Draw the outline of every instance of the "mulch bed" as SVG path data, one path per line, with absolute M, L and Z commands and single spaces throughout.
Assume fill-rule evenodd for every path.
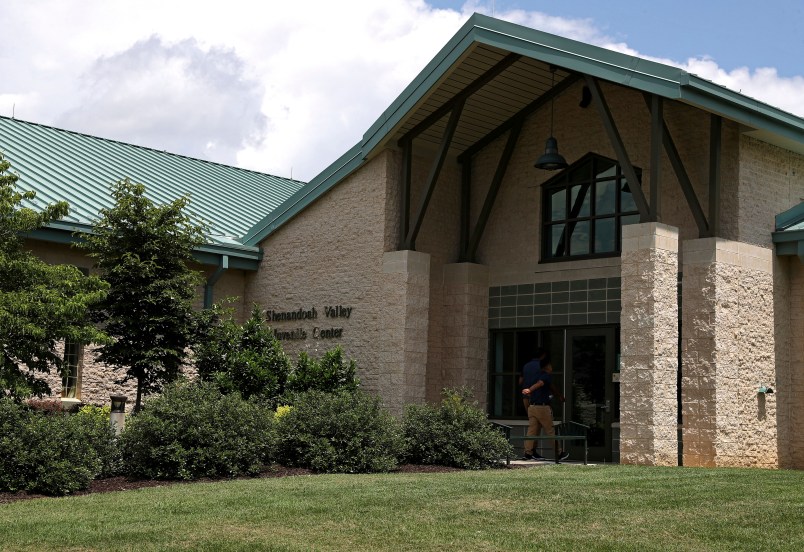
M 130 480 L 121 476 L 104 479 L 93 480 L 87 490 L 76 492 L 68 496 L 78 496 L 99 493 L 132 490 L 151 487 L 156 487 L 203 482 L 221 481 L 227 479 L 223 478 L 216 479 L 207 478 L 191 481 L 137 480 Z M 291 468 L 279 465 L 274 465 L 255 477 L 240 477 L 235 479 L 273 478 L 306 475 L 312 475 L 313 471 L 302 468 Z M 444 466 L 428 465 L 404 464 L 394 473 L 440 473 L 464 471 L 458 468 Z M 38 494 L 30 494 L 24 491 L 14 493 L 8 492 L 0 492 L 0 504 L 8 503 L 35 498 L 50 498 L 46 495 Z M 510 465 L 500 469 L 512 469 L 519 466 Z

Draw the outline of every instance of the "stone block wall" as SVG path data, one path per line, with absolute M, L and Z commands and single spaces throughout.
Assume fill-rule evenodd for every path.
M 779 467 L 778 452 L 776 394 L 758 394 L 759 385 L 774 386 L 776 381 L 774 296 L 772 250 L 717 238 L 707 238 L 684 242 L 682 296 L 683 313 L 682 330 L 682 400 L 683 464 L 689 466 L 738 466 Z
M 386 302 L 382 320 L 384 331 L 380 353 L 383 369 L 375 388 L 383 395 L 385 404 L 396 414 L 401 414 L 405 404 L 424 402 L 426 394 L 427 355 L 430 299 L 430 254 L 404 250 L 385 253 L 383 259 L 383 273 L 382 290 Z
M 657 223 L 648 223 L 623 227 L 621 266 L 622 292 L 621 330 L 620 407 L 620 462 L 629 464 L 652 465 L 678 465 L 677 414 L 677 373 L 678 315 L 677 292 L 678 266 L 678 229 Z
M 736 212 L 739 223 L 737 235 L 732 238 L 738 241 L 766 247 L 772 247 L 771 234 L 774 229 L 774 216 L 796 205 L 804 199 L 804 155 L 798 154 L 750 137 L 742 136 L 739 143 L 739 187 L 736 194 Z
M 443 306 L 449 324 L 445 329 L 443 341 L 443 356 L 441 364 L 442 380 L 446 386 L 466 386 L 473 390 L 475 397 L 485 399 L 487 391 L 488 373 L 488 323 L 487 318 L 489 299 L 488 268 L 482 265 L 471 263 L 456 263 L 444 265 L 444 283 Z
M 284 332 L 304 331 L 305 338 L 283 340 L 283 348 L 294 359 L 302 350 L 317 358 L 336 345 L 342 345 L 346 356 L 357 361 L 358 374 L 365 388 L 380 393 L 384 400 L 397 400 L 386 394 L 386 372 L 389 368 L 382 352 L 388 341 L 386 337 L 388 278 L 384 272 L 384 253 L 395 238 L 398 194 L 398 168 L 396 156 L 387 150 L 343 180 L 262 242 L 264 254 L 259 271 L 246 276 L 245 305 L 256 303 L 264 309 L 285 312 L 316 309 L 317 318 L 300 321 L 271 321 L 272 328 Z M 350 316 L 332 318 L 326 315 L 325 308 L 334 306 L 351 307 Z M 316 328 L 340 328 L 339 336 L 323 337 L 316 336 Z M 396 388 L 395 395 L 407 395 L 406 391 Z
M 72 403 L 91 404 L 99 406 L 110 404 L 110 395 L 123 395 L 128 396 L 127 409 L 132 409 L 136 395 L 136 382 L 130 381 L 123 384 L 114 383 L 125 375 L 96 360 L 96 352 L 92 346 L 83 346 L 82 351 L 82 357 L 79 361 L 78 382 L 78 396 L 74 399 L 64 399 L 65 406 Z M 53 398 L 60 397 L 62 386 L 62 377 L 55 368 L 51 368 L 50 373 L 40 377 L 46 381 L 51 389 Z M 64 351 L 64 342 L 59 342 L 56 347 L 57 354 L 63 357 Z
M 804 402 L 804 262 L 799 258 L 790 258 L 790 267 L 790 360 L 787 378 L 779 378 L 777 391 L 780 398 L 785 397 L 784 414 L 788 424 L 787 439 L 780 444 L 789 451 L 789 456 L 781 467 L 804 469 Z

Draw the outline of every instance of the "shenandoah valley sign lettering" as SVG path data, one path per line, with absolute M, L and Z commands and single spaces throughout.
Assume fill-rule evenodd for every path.
M 330 339 L 341 338 L 343 334 L 343 327 L 326 327 L 314 326 L 311 331 L 299 326 L 291 330 L 274 328 L 274 334 L 278 340 L 304 340 L 310 336 L 314 339 Z M 313 307 L 308 309 L 302 308 L 290 311 L 276 310 L 269 309 L 265 311 L 266 319 L 270 324 L 286 322 L 295 322 L 316 321 L 319 316 L 319 311 Z M 336 320 L 349 319 L 354 307 L 338 306 L 324 306 L 323 311 L 323 319 L 333 319 L 332 324 Z

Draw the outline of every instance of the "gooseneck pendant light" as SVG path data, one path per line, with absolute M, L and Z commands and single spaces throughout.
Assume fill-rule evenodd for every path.
M 558 152 L 558 148 L 557 141 L 553 134 L 554 104 L 554 98 L 551 99 L 550 124 L 550 136 L 546 141 L 545 152 L 537 160 L 534 166 L 539 169 L 548 170 L 557 170 L 567 168 L 568 164 L 564 158 Z M 555 66 L 550 66 L 551 76 L 551 90 L 553 89 L 555 77 Z

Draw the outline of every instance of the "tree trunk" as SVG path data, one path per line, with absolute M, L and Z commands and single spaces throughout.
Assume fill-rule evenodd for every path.
M 142 384 L 142 377 L 137 377 L 137 388 L 136 399 L 134 409 L 134 413 L 138 413 L 141 408 Z

